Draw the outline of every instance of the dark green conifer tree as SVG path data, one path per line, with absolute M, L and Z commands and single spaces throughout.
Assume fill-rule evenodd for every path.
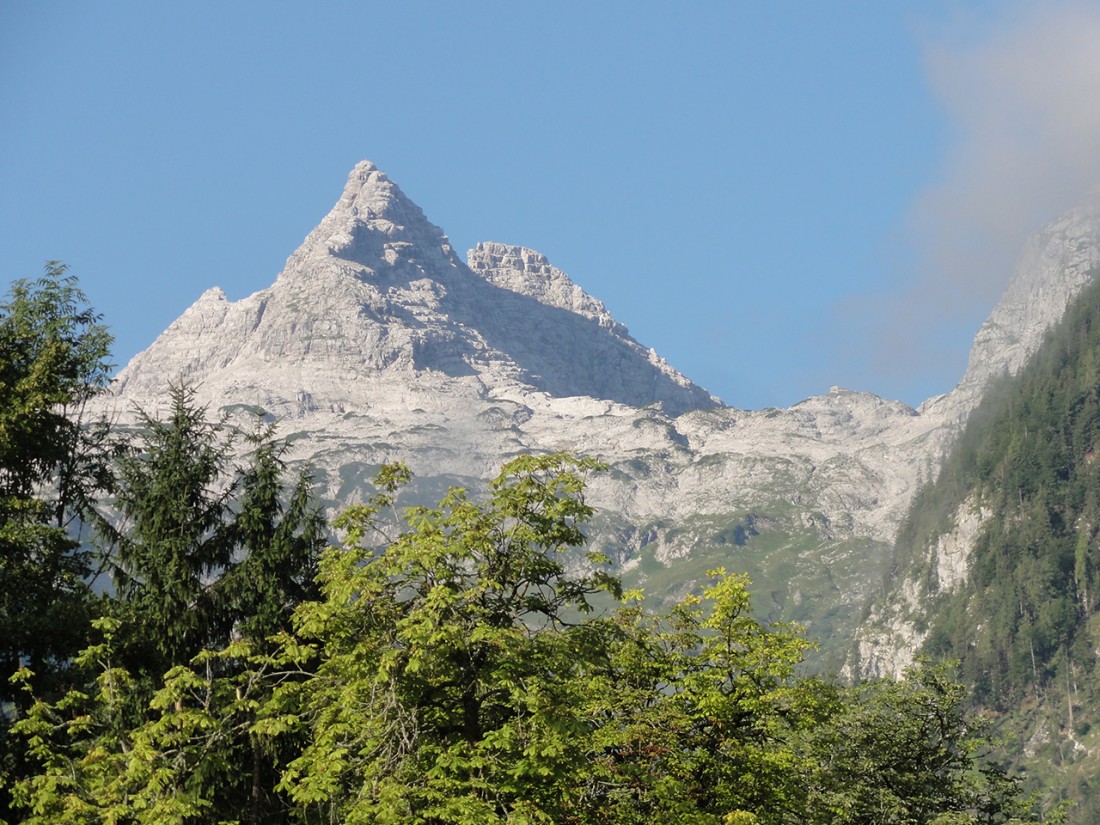
M 0 305 L 0 641 L 0 697 L 11 699 L 6 677 L 22 662 L 30 663 L 44 673 L 80 648 L 85 638 L 76 632 L 86 621 L 89 593 L 85 580 L 90 562 L 69 532 L 105 475 L 105 459 L 98 449 L 100 430 L 82 430 L 81 416 L 85 402 L 103 388 L 108 381 L 110 336 L 63 265 L 51 262 L 40 280 L 14 282 L 7 301 Z
M 210 422 L 205 408 L 196 405 L 192 388 L 178 387 L 171 392 L 171 411 L 163 422 L 145 413 L 142 427 L 118 468 L 117 519 L 103 522 L 111 543 L 123 637 L 130 652 L 144 662 L 140 669 L 159 674 L 172 665 L 186 664 L 203 648 L 220 649 L 236 634 L 259 640 L 288 626 L 289 615 L 297 604 L 315 594 L 316 562 L 325 541 L 325 518 L 315 501 L 308 471 L 301 473 L 293 484 L 287 482 L 287 469 L 281 457 L 286 445 L 274 438 L 273 427 L 263 425 L 245 437 L 253 448 L 242 468 L 231 469 L 229 456 L 238 433 L 224 423 Z
M 288 627 L 290 616 L 297 604 L 320 595 L 316 582 L 317 560 L 325 543 L 327 523 L 314 498 L 311 477 L 308 471 L 301 472 L 292 486 L 286 483 L 287 469 L 282 457 L 287 445 L 274 439 L 272 426 L 262 425 L 248 437 L 254 448 L 248 465 L 239 470 L 233 512 L 230 518 L 229 537 L 234 548 L 234 563 L 226 571 L 218 589 L 226 618 L 234 631 L 257 641 Z
M 194 404 L 194 390 L 177 386 L 171 393 L 171 411 L 163 422 L 144 412 L 142 428 L 119 463 L 115 505 L 121 518 L 108 528 L 117 598 L 130 653 L 139 655 L 141 669 L 159 675 L 172 665 L 185 664 L 203 647 L 217 644 L 219 620 L 213 584 L 230 560 L 232 548 L 225 527 L 227 489 L 222 473 L 227 454 L 221 428 L 206 420 L 205 409 Z

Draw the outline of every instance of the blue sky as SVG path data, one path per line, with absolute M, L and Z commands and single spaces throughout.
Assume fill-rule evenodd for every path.
M 1023 236 L 1100 179 L 1085 152 L 1053 152 L 1068 131 L 1082 144 L 1100 127 L 1077 116 L 1096 105 L 1089 66 L 1044 59 L 1047 54 L 1092 54 L 1094 41 L 1062 48 L 1068 32 L 1090 32 L 1096 5 L 923 2 L 635 2 L 71 3 L 0 0 L 0 279 L 34 276 L 47 258 L 65 260 L 116 335 L 116 361 L 125 364 L 210 286 L 220 285 L 234 300 L 271 284 L 286 258 L 332 206 L 353 163 L 369 158 L 386 171 L 462 251 L 485 239 L 537 248 L 605 304 L 636 338 L 734 407 L 786 406 L 837 384 L 915 403 L 951 387 L 963 371 L 970 339 L 1006 281 Z M 1018 106 L 1021 122 L 1052 121 L 1051 134 L 1011 139 L 1043 158 L 1059 155 L 1057 170 L 1023 181 L 984 160 Z M 1011 68 L 1019 54 L 1051 67 L 1027 75 L 1053 87 L 1070 76 L 1073 97 L 1052 113 L 1042 93 L 1028 103 Z M 1027 204 L 998 224 L 977 228 L 981 253 L 964 260 L 958 238 L 987 217 L 990 202 Z

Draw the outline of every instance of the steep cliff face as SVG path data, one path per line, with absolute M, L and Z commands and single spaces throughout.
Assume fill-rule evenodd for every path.
M 959 384 L 947 394 L 930 399 L 920 406 L 920 411 L 952 420 L 962 420 L 976 406 L 989 383 L 1004 375 L 1015 375 L 1040 345 L 1045 332 L 1062 318 L 1071 301 L 1091 279 L 1091 273 L 1100 261 L 1100 188 L 1096 188 L 1083 202 L 1049 223 L 1026 242 L 1013 276 L 1001 298 L 975 336 L 965 374 Z
M 866 678 L 888 677 L 899 678 L 915 660 L 928 635 L 929 619 L 938 597 L 953 593 L 965 584 L 970 571 L 974 544 L 992 511 L 982 506 L 976 494 L 967 497 L 957 508 L 949 520 L 950 527 L 930 540 L 885 586 L 885 593 L 876 594 L 868 618 L 860 629 L 851 658 L 847 664 L 848 673 Z

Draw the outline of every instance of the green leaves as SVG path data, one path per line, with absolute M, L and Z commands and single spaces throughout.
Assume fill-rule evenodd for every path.
M 843 690 L 836 708 L 823 725 L 806 729 L 797 744 L 807 767 L 805 806 L 813 823 L 859 823 L 871 821 L 955 823 L 1036 821 L 1032 799 L 1020 796 L 1016 782 L 988 760 L 988 723 L 965 712 L 966 690 L 950 678 L 945 666 L 920 665 L 909 670 L 904 681 L 867 684 Z M 1043 821 L 1061 821 L 1056 816 Z
M 73 692 L 54 705 L 36 700 L 28 714 L 14 725 L 14 733 L 26 737 L 39 771 L 14 783 L 15 802 L 29 813 L 23 821 L 32 824 L 103 822 L 159 823 L 207 821 L 226 804 L 227 790 L 235 785 L 240 773 L 240 743 L 249 743 L 249 730 L 259 705 L 255 691 L 262 686 L 266 665 L 243 645 L 198 657 L 193 668 L 175 667 L 165 675 L 163 686 L 155 692 L 141 716 L 135 720 L 126 706 L 135 687 L 129 673 L 113 664 L 116 655 L 114 637 L 117 624 L 102 624 L 106 639 L 83 654 L 86 663 L 96 660 L 102 669 L 92 694 Z M 253 666 L 243 672 L 224 665 L 241 656 Z
M 493 483 L 488 502 L 475 505 L 462 490 L 452 490 L 437 508 L 410 508 L 394 539 L 378 547 L 368 542 L 394 531 L 379 522 L 408 471 L 396 467 L 383 470 L 382 490 L 375 500 L 346 512 L 336 524 L 347 533 L 344 548 L 329 551 L 320 563 L 325 604 L 301 607 L 296 616 L 298 633 L 317 642 L 322 655 L 315 677 L 293 692 L 312 733 L 309 744 L 285 773 L 282 787 L 302 806 L 324 806 L 338 818 L 379 820 L 394 808 L 449 821 L 494 821 L 539 789 L 579 761 L 578 739 L 566 733 L 579 728 L 572 714 L 569 674 L 585 661 L 561 632 L 565 609 L 581 609 L 605 585 L 590 574 L 567 575 L 563 555 L 583 542 L 579 519 L 588 515 L 577 470 L 589 470 L 593 463 L 554 456 L 517 460 Z
M 320 558 L 317 599 L 296 605 L 291 627 L 265 639 L 241 638 L 171 669 L 135 715 L 131 703 L 142 692 L 117 662 L 118 621 L 99 622 L 105 641 L 86 650 L 80 662 L 101 674 L 93 685 L 54 704 L 37 701 L 19 727 L 39 768 L 16 786 L 28 822 L 206 822 L 218 818 L 252 822 L 441 823 L 673 823 L 768 825 L 882 822 L 919 823 L 1029 821 L 1009 779 L 979 759 L 980 734 L 961 710 L 963 692 L 940 670 L 915 671 L 904 684 L 883 683 L 848 689 L 795 675 L 807 644 L 796 627 L 762 624 L 752 617 L 745 577 L 714 570 L 700 591 L 664 614 L 649 613 L 640 593 L 621 594 L 615 578 L 584 550 L 584 474 L 597 465 L 559 455 L 523 458 L 506 466 L 482 501 L 452 489 L 438 507 L 394 508 L 407 469 L 385 467 L 376 496 L 337 519 L 345 540 Z M 275 543 L 279 528 L 260 518 L 240 528 Z M 257 501 L 265 500 L 272 468 L 260 462 L 253 483 Z

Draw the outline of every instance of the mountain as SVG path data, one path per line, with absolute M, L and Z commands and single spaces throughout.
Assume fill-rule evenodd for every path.
M 873 638 L 885 618 L 914 628 L 923 655 L 958 660 L 960 676 L 972 687 L 974 702 L 996 716 L 1009 755 L 1029 771 L 1037 788 L 1078 801 L 1073 822 L 1095 822 L 1100 814 L 1100 789 L 1094 779 L 1100 762 L 1100 466 L 1100 280 L 1091 280 L 1071 303 L 1063 318 L 1044 335 L 1042 343 L 1015 378 L 1006 378 L 985 393 L 935 480 L 917 495 L 897 538 L 892 576 L 885 597 L 877 603 L 865 633 Z M 882 662 L 862 662 L 865 673 Z
M 470 253 L 470 267 L 460 262 L 443 233 L 377 168 L 364 161 L 352 171 L 339 202 L 291 257 L 273 287 L 231 304 L 219 289 L 209 290 L 119 377 L 119 393 L 148 398 L 163 393 L 165 377 L 195 383 L 210 398 L 246 398 L 283 417 L 319 411 L 343 412 L 385 402 L 377 397 L 383 387 L 402 396 L 410 388 L 479 399 L 492 392 L 543 392 L 556 397 L 584 396 L 637 407 L 657 402 L 672 414 L 718 406 L 716 401 L 633 340 L 603 307 L 535 252 L 485 243 Z
M 298 461 L 311 463 L 325 497 L 335 505 L 362 498 L 377 467 L 386 460 L 405 460 L 419 477 L 415 495 L 434 496 L 453 483 L 477 488 L 504 460 L 528 451 L 569 450 L 599 457 L 610 469 L 592 480 L 593 542 L 621 564 L 627 581 L 659 596 L 693 588 L 709 567 L 722 565 L 751 574 L 759 604 L 776 616 L 801 621 L 824 643 L 820 667 L 838 667 L 862 617 L 862 606 L 881 586 L 877 575 L 915 490 L 931 476 L 990 377 L 1015 368 L 1016 354 L 1034 346 L 1031 326 L 1059 314 L 1072 287 L 1060 280 L 1077 224 L 1038 240 L 1001 305 L 984 328 L 961 387 L 914 410 L 903 403 L 838 388 L 783 410 L 742 411 L 726 406 L 633 339 L 606 309 L 537 251 L 484 242 L 459 261 L 445 235 L 378 169 L 365 161 L 352 170 L 340 200 L 291 256 L 271 287 L 233 303 L 211 288 L 121 373 L 103 404 L 126 427 L 136 406 L 153 413 L 165 402 L 170 382 L 191 384 L 201 402 L 227 413 L 261 409 L 278 419 Z
M 955 390 L 921 404 L 921 412 L 955 424 L 955 433 L 980 401 L 989 386 L 1019 373 L 1036 353 L 1048 332 L 1064 317 L 1070 305 L 1092 281 L 1100 264 L 1100 189 L 1096 189 L 1079 205 L 1053 221 L 1029 240 L 1004 295 L 976 335 L 966 374 Z M 874 602 L 858 638 L 857 648 L 849 668 L 866 676 L 899 675 L 910 663 L 928 635 L 929 600 L 941 592 L 949 592 L 966 585 L 973 548 L 991 514 L 987 506 L 972 494 L 953 501 L 951 512 L 932 515 L 929 506 L 918 502 L 921 512 L 909 515 L 885 590 Z M 930 532 L 926 524 L 920 534 L 909 535 L 917 523 L 929 521 L 936 525 Z M 938 462 L 925 480 L 932 481 L 939 475 Z M 954 444 L 953 435 L 941 443 L 944 448 Z

